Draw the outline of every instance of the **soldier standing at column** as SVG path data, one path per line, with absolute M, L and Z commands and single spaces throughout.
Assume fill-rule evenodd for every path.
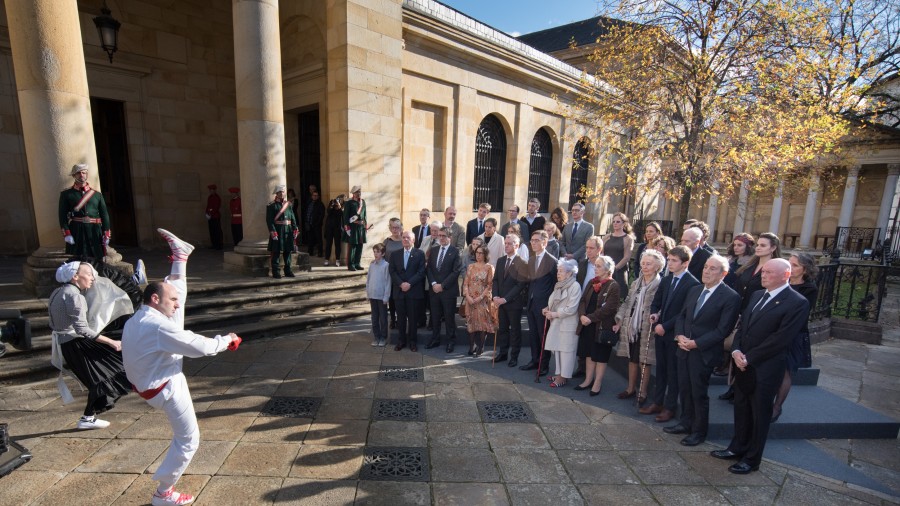
M 366 231 L 371 228 L 366 221 L 366 203 L 361 197 L 361 187 L 357 185 L 351 189 L 352 198 L 345 203 L 343 214 L 343 218 L 344 230 L 346 234 L 345 240 L 348 244 L 348 270 L 352 271 L 363 270 L 360 264 L 363 246 L 366 242 Z
M 87 181 L 89 168 L 87 164 L 77 164 L 72 167 L 70 174 L 75 180 L 74 185 L 60 193 L 59 202 L 59 221 L 66 244 L 65 253 L 70 256 L 87 257 L 100 260 L 104 257 L 105 247 L 109 244 L 110 236 L 110 223 L 105 201 L 100 192 L 91 189 Z
M 299 234 L 295 216 L 290 201 L 285 199 L 285 185 L 277 185 L 274 192 L 275 200 L 267 205 L 266 212 L 266 220 L 270 235 L 268 250 L 271 255 L 271 269 L 273 278 L 281 278 L 280 259 L 284 259 L 284 277 L 295 277 L 291 269 L 291 254 Z
M 221 199 L 217 192 L 217 184 L 208 184 L 209 194 L 206 206 L 205 215 L 208 222 L 208 227 L 213 250 L 214 249 L 220 250 L 223 249 L 223 236 L 221 226 L 221 216 L 220 212 L 221 204 Z
M 241 241 L 243 236 L 242 223 L 242 212 L 240 190 L 238 187 L 232 187 L 228 190 L 232 195 L 229 203 L 229 207 L 231 215 L 231 228 L 234 246 L 237 246 Z

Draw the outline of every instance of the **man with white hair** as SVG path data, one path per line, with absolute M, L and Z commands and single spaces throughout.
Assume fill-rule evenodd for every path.
M 60 193 L 58 209 L 60 224 L 66 245 L 65 250 L 67 255 L 71 256 L 84 257 L 100 260 L 105 256 L 105 247 L 109 245 L 110 237 L 110 222 L 105 200 L 99 192 L 91 188 L 88 182 L 88 176 L 89 168 L 88 164 L 82 163 L 73 166 L 70 172 L 75 181 L 72 187 L 64 190 Z
M 714 458 L 739 461 L 727 468 L 733 474 L 746 474 L 758 470 L 763 454 L 773 410 L 773 400 L 783 380 L 789 346 L 807 321 L 810 305 L 807 299 L 789 287 L 791 268 L 789 262 L 781 258 L 774 258 L 764 264 L 760 273 L 763 289 L 752 294 L 744 311 L 732 345 L 731 354 L 736 371 L 734 378 L 735 393 L 734 416 L 734 436 L 727 449 L 710 452 Z
M 703 233 L 701 229 L 697 227 L 690 227 L 683 231 L 680 244 L 688 248 L 691 252 L 691 260 L 687 270 L 697 279 L 701 279 L 706 260 L 715 253 L 710 253 L 707 249 L 702 248 L 701 243 Z

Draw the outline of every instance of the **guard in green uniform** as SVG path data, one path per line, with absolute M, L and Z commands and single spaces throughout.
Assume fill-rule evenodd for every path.
M 110 222 L 105 201 L 100 192 L 91 189 L 87 181 L 89 166 L 85 164 L 77 164 L 72 167 L 70 174 L 75 180 L 74 185 L 60 193 L 58 210 L 60 224 L 66 245 L 66 254 L 72 257 L 88 257 L 100 261 L 105 255 L 105 249 L 110 239 Z
M 285 199 L 285 185 L 279 185 L 274 189 L 275 200 L 267 205 L 266 212 L 266 221 L 270 233 L 270 237 L 267 248 L 271 256 L 271 269 L 273 278 L 281 278 L 280 260 L 284 259 L 284 277 L 296 277 L 291 269 L 291 255 L 299 235 L 299 231 L 294 213 L 290 201 Z
M 345 203 L 343 213 L 343 226 L 345 234 L 344 241 L 348 243 L 348 270 L 352 271 L 363 270 L 360 264 L 363 246 L 366 242 L 366 233 L 371 227 L 366 220 L 366 203 L 361 197 L 361 188 L 358 184 L 351 189 L 352 197 Z

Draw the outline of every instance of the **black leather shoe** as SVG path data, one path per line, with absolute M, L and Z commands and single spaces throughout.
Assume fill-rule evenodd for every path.
M 518 364 L 517 359 L 513 359 L 515 358 L 508 360 L 508 367 L 516 367 Z
M 549 373 L 549 369 L 548 367 L 545 367 L 541 368 L 538 374 L 538 376 L 545 376 Z
M 453 343 L 449 343 L 446 348 L 446 353 L 453 353 L 454 349 L 454 345 Z
M 711 451 L 710 455 L 715 458 L 725 460 L 737 460 L 741 458 L 741 455 L 735 453 L 731 451 L 726 449 L 727 450 L 719 450 Z
M 679 423 L 679 424 L 672 426 L 662 428 L 664 433 L 671 434 L 689 434 L 690 430 L 683 425 Z
M 538 364 L 532 361 L 525 365 L 520 367 L 520 370 L 533 370 L 538 368 Z
M 413 352 L 417 352 L 417 345 L 415 344 L 411 344 L 409 347 L 410 351 Z
M 440 342 L 438 341 L 431 341 L 426 345 L 425 349 L 431 349 L 440 346 Z
M 274 274 L 271 276 L 275 279 L 281 279 L 282 277 L 282 275 L 278 274 Z
M 748 474 L 753 471 L 757 471 L 759 468 L 759 466 L 752 466 L 747 463 L 742 461 L 734 464 L 729 467 L 728 471 L 734 474 Z
M 507 355 L 505 354 L 499 354 L 492 359 L 494 363 L 499 363 L 507 360 Z
M 292 272 L 286 272 L 285 275 L 285 277 L 293 278 L 296 277 L 294 273 Z
M 405 348 L 405 345 L 403 344 L 399 344 L 394 347 L 395 351 L 399 351 Z
M 733 400 L 734 398 L 734 390 L 733 388 L 729 388 L 729 390 L 724 393 L 719 395 L 717 399 L 724 400 Z
M 704 436 L 698 433 L 693 433 L 681 440 L 680 444 L 684 446 L 696 446 L 706 441 Z

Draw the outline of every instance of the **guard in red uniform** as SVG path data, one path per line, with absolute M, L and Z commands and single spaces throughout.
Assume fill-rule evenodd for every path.
M 221 227 L 221 217 L 220 213 L 221 203 L 221 199 L 217 192 L 217 184 L 208 184 L 209 194 L 206 206 L 205 215 L 208 222 L 209 233 L 213 249 L 219 250 L 223 249 L 223 235 Z
M 231 198 L 229 205 L 231 216 L 231 228 L 234 244 L 236 247 L 242 239 L 243 235 L 242 226 L 242 212 L 240 190 L 238 187 L 232 187 L 227 190 L 231 193 Z

